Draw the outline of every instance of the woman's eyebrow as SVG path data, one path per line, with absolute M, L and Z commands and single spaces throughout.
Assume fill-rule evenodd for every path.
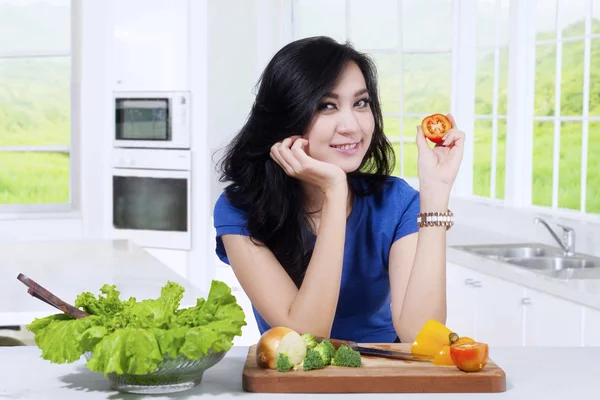
M 329 92 L 330 93 L 326 93 L 324 97 L 327 98 L 339 99 L 339 95 L 335 93 Z M 354 93 L 354 97 L 360 96 L 361 95 L 365 93 L 368 93 L 368 89 L 366 88 L 359 90 L 358 91 Z

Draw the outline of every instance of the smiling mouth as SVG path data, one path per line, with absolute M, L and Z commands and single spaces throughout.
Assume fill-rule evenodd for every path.
M 354 149 L 358 146 L 358 142 L 352 144 L 338 145 L 331 145 L 330 147 L 337 149 L 344 150 L 350 150 Z

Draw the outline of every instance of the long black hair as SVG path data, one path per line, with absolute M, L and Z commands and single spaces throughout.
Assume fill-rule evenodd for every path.
M 293 135 L 302 135 L 307 131 L 322 98 L 335 87 L 345 67 L 351 62 L 355 62 L 363 73 L 371 101 L 370 105 L 374 118 L 374 130 L 371 143 L 358 170 L 348 174 L 351 192 L 355 196 L 366 196 L 379 191 L 394 168 L 395 158 L 393 148 L 383 133 L 383 120 L 378 94 L 376 68 L 372 60 L 366 55 L 355 50 L 350 43 L 341 44 L 330 38 L 321 36 L 297 40 L 280 49 L 266 67 L 259 80 L 259 88 L 247 121 L 235 138 L 231 141 L 221 162 L 220 182 L 232 182 L 225 188 L 225 194 L 232 205 L 244 212 L 247 220 L 247 229 L 252 238 L 261 241 L 272 251 L 296 285 L 300 287 L 312 253 L 314 237 L 309 228 L 310 219 L 306 210 L 300 181 L 288 176 L 282 168 L 270 158 L 270 149 L 273 144 Z M 360 177 L 361 185 L 353 185 L 354 177 Z

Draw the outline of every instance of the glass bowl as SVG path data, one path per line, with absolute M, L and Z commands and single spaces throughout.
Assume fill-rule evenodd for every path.
M 121 392 L 141 394 L 164 394 L 184 391 L 192 388 L 200 384 L 204 373 L 207 369 L 217 364 L 226 355 L 226 351 L 210 352 L 197 360 L 191 360 L 182 355 L 175 359 L 166 356 L 159 365 L 157 370 L 149 374 L 142 375 L 122 374 L 109 373 L 108 378 L 111 384 L 111 387 Z M 92 353 L 85 353 L 86 360 L 92 357 Z

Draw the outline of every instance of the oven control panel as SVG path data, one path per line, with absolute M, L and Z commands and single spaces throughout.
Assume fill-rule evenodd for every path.
M 138 149 L 113 149 L 112 160 L 112 168 L 135 169 L 179 170 L 186 171 L 191 170 L 191 152 L 188 150 Z

